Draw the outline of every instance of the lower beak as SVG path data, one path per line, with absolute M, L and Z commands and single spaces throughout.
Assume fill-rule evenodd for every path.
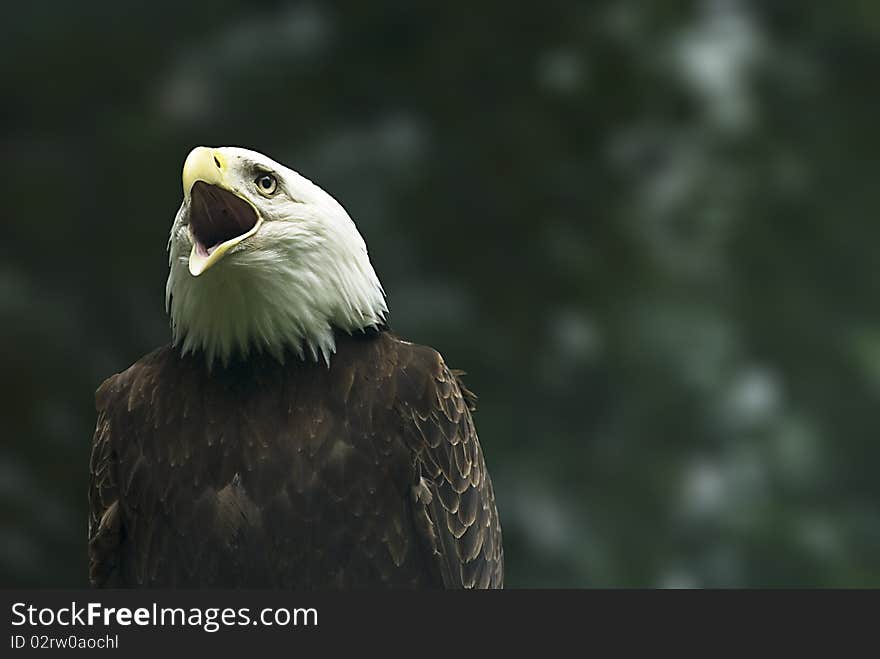
M 189 259 L 188 268 L 190 273 L 194 276 L 198 276 L 215 264 L 231 249 L 244 240 L 256 234 L 262 223 L 262 219 L 258 219 L 253 228 L 249 231 L 241 235 L 221 243 L 211 248 L 206 248 L 193 237 L 191 231 L 190 234 L 193 244 Z

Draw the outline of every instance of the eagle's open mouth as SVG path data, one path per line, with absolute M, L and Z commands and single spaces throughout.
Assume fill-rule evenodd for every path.
M 200 256 L 208 257 L 220 246 L 224 243 L 248 233 L 256 227 L 258 220 L 257 214 L 250 204 L 234 194 L 222 188 L 197 180 L 192 186 L 191 195 L 190 229 L 196 251 Z

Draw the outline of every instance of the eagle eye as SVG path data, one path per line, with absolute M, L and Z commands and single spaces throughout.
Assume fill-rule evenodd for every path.
M 257 177 L 255 182 L 259 191 L 263 194 L 267 196 L 274 194 L 277 187 L 277 180 L 272 174 L 262 174 Z

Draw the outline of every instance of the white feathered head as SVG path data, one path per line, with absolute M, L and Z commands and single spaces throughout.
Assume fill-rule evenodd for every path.
M 266 350 L 282 361 L 288 349 L 302 358 L 329 360 L 335 349 L 334 328 L 350 333 L 383 324 L 387 311 L 384 292 L 369 259 L 366 246 L 351 218 L 335 199 L 303 176 L 259 153 L 235 147 L 198 147 L 189 154 L 183 168 L 183 201 L 173 223 L 168 246 L 170 271 L 166 287 L 166 305 L 171 317 L 173 340 L 184 352 L 204 351 L 209 364 Z

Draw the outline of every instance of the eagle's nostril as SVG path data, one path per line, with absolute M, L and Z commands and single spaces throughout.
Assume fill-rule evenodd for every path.
M 213 156 L 213 158 L 214 162 L 218 169 L 222 169 L 220 162 L 216 156 Z

